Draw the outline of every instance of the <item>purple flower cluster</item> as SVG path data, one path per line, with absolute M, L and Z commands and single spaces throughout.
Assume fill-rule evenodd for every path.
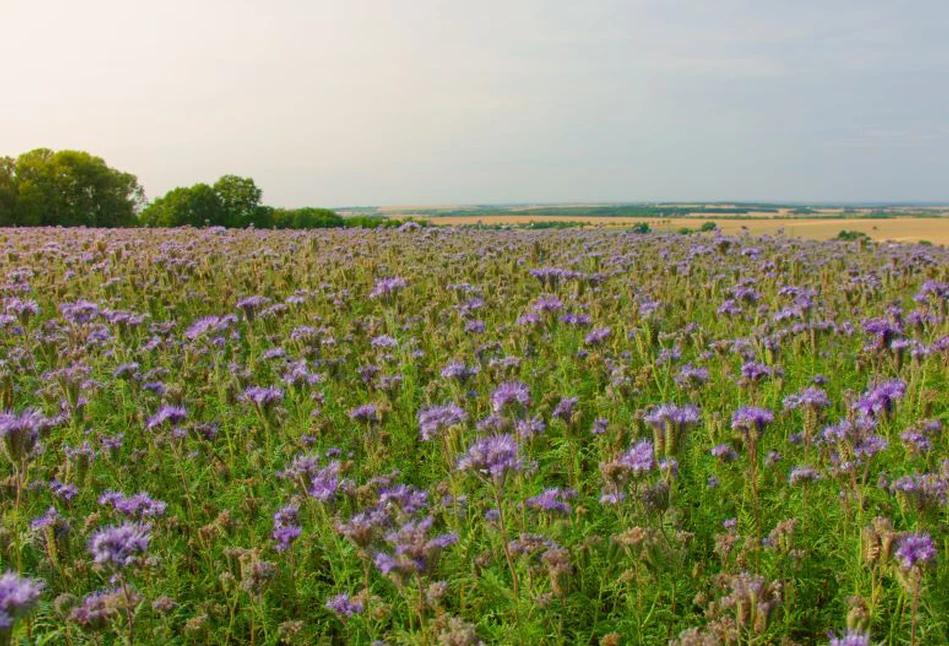
M 361 614 L 364 610 L 364 606 L 360 601 L 352 599 L 351 595 L 344 593 L 328 598 L 325 604 L 326 609 L 331 611 L 341 618 L 347 619 L 357 614 Z
M 149 518 L 157 518 L 165 515 L 167 508 L 167 503 L 152 498 L 147 492 L 139 492 L 128 497 L 120 492 L 108 490 L 99 496 L 98 501 L 100 505 L 110 507 L 119 513 L 131 519 L 142 520 Z
M 0 639 L 2 639 L 5 630 L 11 629 L 16 619 L 27 615 L 37 603 L 45 586 L 44 582 L 22 577 L 13 571 L 9 571 L 0 576 Z
M 477 440 L 469 448 L 466 454 L 457 461 L 457 469 L 461 471 L 472 471 L 493 481 L 496 485 L 500 485 L 508 475 L 520 471 L 524 468 L 524 461 L 519 454 L 519 446 L 516 440 L 508 434 L 487 437 Z
M 390 298 L 403 289 L 408 285 L 407 280 L 397 276 L 396 277 L 382 278 L 376 280 L 374 288 L 369 294 L 370 298 L 376 298 L 383 299 Z
M 295 505 L 287 505 L 276 512 L 273 517 L 273 526 L 272 537 L 277 543 L 276 547 L 277 551 L 285 551 L 289 549 L 294 541 L 299 538 L 302 532 L 299 522 L 299 507 Z
M 740 431 L 746 439 L 752 438 L 756 439 L 762 436 L 766 426 L 775 420 L 772 412 L 768 410 L 754 407 L 742 407 L 735 412 L 732 417 L 731 424 L 732 429 L 736 431 Z
M 434 565 L 442 551 L 458 542 L 457 534 L 449 533 L 431 536 L 435 517 L 428 516 L 420 520 L 410 520 L 385 536 L 385 540 L 390 546 L 392 551 L 380 551 L 375 553 L 373 561 L 376 566 L 383 574 L 401 577 L 428 572 Z
M 281 389 L 274 387 L 266 387 L 254 386 L 246 389 L 242 395 L 242 399 L 252 404 L 259 409 L 263 411 L 270 411 L 284 399 L 284 393 Z
M 39 440 L 41 432 L 47 430 L 52 422 L 34 410 L 27 410 L 19 414 L 8 412 L 0 413 L 0 435 L 3 451 L 9 460 L 15 464 L 22 464 L 31 458 Z
M 420 435 L 422 439 L 427 441 L 436 438 L 451 427 L 464 425 L 468 418 L 467 413 L 455 404 L 446 404 L 446 405 L 429 408 L 419 412 L 418 417 Z
M 871 646 L 870 637 L 869 633 L 861 631 L 848 631 L 845 635 L 838 637 L 834 636 L 830 637 L 829 646 Z
M 147 551 L 151 537 L 150 532 L 150 526 L 137 523 L 125 523 L 120 525 L 106 527 L 97 531 L 90 540 L 88 546 L 95 563 L 112 567 L 123 568 L 139 563 Z
M 576 498 L 577 492 L 571 489 L 549 488 L 540 494 L 527 499 L 524 504 L 529 508 L 537 511 L 558 513 L 569 515 L 571 511 L 571 505 L 566 501 Z
M 927 532 L 913 534 L 908 534 L 899 540 L 895 554 L 901 568 L 905 571 L 916 569 L 921 569 L 930 565 L 935 561 L 937 554 L 934 542 Z
M 184 407 L 166 404 L 161 406 L 154 416 L 150 416 L 146 424 L 146 429 L 151 430 L 160 427 L 166 424 L 173 426 L 177 426 L 184 422 L 188 417 L 188 413 Z
M 494 414 L 501 415 L 512 412 L 518 412 L 528 408 L 531 403 L 530 388 L 522 382 L 505 382 L 496 388 L 491 395 L 491 407 Z
M 906 391 L 906 383 L 900 380 L 889 380 L 876 385 L 863 394 L 854 404 L 854 409 L 870 418 L 889 417 L 893 412 L 897 401 L 902 399 Z
M 783 401 L 784 410 L 792 410 L 800 408 L 805 408 L 815 410 L 826 408 L 830 406 L 830 401 L 825 391 L 817 387 L 812 386 L 804 390 L 799 393 L 786 396 Z

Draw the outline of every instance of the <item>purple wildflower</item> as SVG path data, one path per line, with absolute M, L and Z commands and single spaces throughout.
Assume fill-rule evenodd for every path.
M 243 312 L 248 321 L 253 321 L 255 316 L 256 312 L 265 306 L 270 302 L 268 298 L 258 295 L 253 295 L 237 302 L 236 307 Z
M 644 473 L 650 470 L 655 466 L 654 451 L 653 444 L 648 440 L 642 440 L 632 446 L 628 451 L 619 458 L 618 463 L 631 473 L 636 474 Z
M 495 414 L 502 415 L 509 409 L 525 409 L 530 406 L 531 400 L 530 391 L 528 386 L 522 382 L 506 382 L 497 387 L 493 392 L 491 396 L 491 402 L 492 410 Z
M 420 436 L 427 441 L 433 439 L 449 428 L 462 425 L 467 421 L 468 417 L 467 413 L 455 404 L 450 403 L 445 405 L 431 408 L 419 412 L 418 417 Z
M 738 454 L 730 445 L 724 443 L 714 446 L 710 451 L 713 456 L 724 462 L 732 462 L 738 459 Z
M 801 466 L 793 468 L 789 476 L 789 483 L 793 486 L 802 483 L 815 481 L 820 478 L 816 470 L 808 466 Z
M 595 419 L 591 428 L 590 433 L 594 435 L 601 435 L 606 433 L 608 429 L 608 420 L 604 418 Z
M 167 503 L 152 498 L 148 493 L 143 491 L 128 497 L 121 493 L 109 490 L 100 495 L 98 500 L 99 504 L 111 507 L 117 512 L 127 517 L 138 520 L 163 516 L 166 512 Z
M 281 389 L 274 387 L 266 387 L 254 386 L 246 389 L 242 395 L 242 399 L 252 404 L 262 411 L 269 411 L 284 399 L 284 393 Z
M 678 374 L 675 378 L 675 382 L 682 388 L 695 389 L 705 384 L 709 378 L 709 372 L 706 368 L 693 366 L 690 364 L 685 364 L 680 370 Z
M 184 407 L 165 404 L 161 406 L 155 415 L 151 416 L 147 422 L 146 427 L 149 431 L 170 422 L 171 426 L 176 426 L 187 420 L 188 414 Z
M 434 518 L 429 516 L 421 520 L 409 520 L 396 530 L 388 534 L 385 539 L 393 548 L 393 553 L 377 552 L 373 560 L 383 574 L 393 574 L 403 576 L 426 572 L 433 567 L 441 551 L 457 542 L 458 538 L 456 534 L 452 533 L 430 536 L 434 522 Z
M 555 408 L 552 415 L 568 423 L 575 407 L 579 401 L 579 397 L 566 397 L 561 399 Z
M 441 377 L 448 379 L 454 379 L 462 383 L 466 382 L 471 378 L 477 375 L 481 370 L 476 366 L 469 366 L 462 362 L 455 361 L 448 364 L 441 370 Z
M 280 509 L 273 515 L 273 522 L 274 528 L 272 532 L 272 537 L 277 543 L 276 547 L 277 551 L 285 551 L 289 549 L 292 544 L 301 534 L 301 529 L 299 525 L 299 507 L 291 504 Z
M 774 414 L 769 410 L 752 407 L 742 407 L 733 414 L 731 425 L 733 430 L 741 431 L 746 438 L 752 437 L 756 439 L 762 436 L 765 426 L 774 420 Z
M 373 404 L 369 403 L 360 406 L 350 411 L 349 416 L 351 420 L 367 423 L 378 423 L 381 419 L 381 414 L 377 407 Z
M 540 435 L 546 430 L 546 425 L 543 419 L 539 415 L 531 418 L 519 420 L 514 424 L 515 431 L 520 438 L 524 440 L 528 440 L 533 437 Z
M 571 507 L 567 500 L 572 499 L 576 497 L 576 491 L 571 489 L 549 488 L 539 495 L 527 499 L 525 503 L 528 508 L 545 512 L 556 512 L 568 515 L 571 511 Z
M 895 406 L 895 402 L 903 398 L 906 390 L 906 383 L 900 380 L 890 380 L 876 385 L 865 393 L 854 405 L 854 409 L 868 417 L 872 418 L 887 417 L 891 415 Z
M 594 329 L 585 337 L 584 341 L 587 345 L 596 346 L 602 345 L 612 334 L 612 329 L 603 327 Z
M 669 424 L 678 432 L 683 431 L 689 427 L 699 422 L 700 418 L 699 409 L 693 405 L 679 406 L 672 404 L 664 404 L 657 407 L 643 417 L 644 420 L 658 430 L 664 429 Z
M 797 394 L 789 395 L 783 399 L 783 405 L 785 410 L 793 410 L 799 408 L 808 408 L 814 410 L 830 407 L 830 401 L 825 391 L 816 387 L 810 387 Z
M 48 483 L 51 494 L 68 502 L 78 495 L 78 489 L 75 484 L 61 482 L 57 479 L 54 479 Z
M 509 473 L 520 471 L 524 468 L 524 461 L 519 455 L 519 448 L 515 439 L 509 434 L 503 434 L 479 439 L 471 445 L 466 454 L 457 461 L 457 469 L 461 471 L 474 471 L 480 475 L 488 477 L 497 484 L 501 484 Z
M 867 633 L 860 631 L 849 630 L 846 634 L 840 637 L 831 636 L 829 643 L 829 646 L 871 646 L 869 633 Z
M 381 335 L 373 338 L 371 341 L 371 347 L 379 349 L 393 349 L 398 347 L 398 341 L 393 337 L 389 335 Z
M 117 526 L 110 526 L 99 530 L 92 537 L 89 543 L 89 549 L 93 556 L 95 563 L 117 567 L 125 567 L 137 563 L 147 550 L 150 539 L 150 526 L 136 523 L 125 523 Z
M 370 298 L 377 298 L 386 299 L 392 297 L 399 291 L 408 285 L 407 281 L 400 277 L 392 277 L 390 278 L 381 278 L 376 280 L 373 290 L 369 294 Z
M 35 410 L 27 410 L 19 414 L 8 412 L 0 413 L 0 435 L 3 451 L 9 460 L 15 464 L 22 464 L 32 457 L 42 430 L 48 429 L 49 421 Z
M 343 593 L 326 599 L 325 607 L 343 619 L 347 619 L 364 611 L 364 605 L 357 600 L 353 600 L 348 594 Z
M 900 563 L 900 567 L 905 571 L 920 569 L 933 563 L 937 555 L 935 544 L 927 531 L 922 533 L 908 534 L 899 540 L 895 555 Z
M 25 578 L 13 571 L 9 571 L 0 576 L 0 641 L 4 636 L 4 632 L 12 628 L 15 620 L 28 614 L 36 604 L 45 585 L 43 581 Z
M 119 617 L 119 610 L 124 600 L 124 592 L 120 589 L 110 589 L 97 591 L 89 594 L 82 600 L 81 604 L 72 609 L 69 616 L 70 621 L 77 623 L 81 627 L 88 630 L 100 630 L 106 628 L 110 622 Z
M 563 308 L 563 302 L 555 296 L 547 295 L 540 298 L 532 304 L 531 309 L 536 312 L 543 314 L 549 314 L 557 312 Z

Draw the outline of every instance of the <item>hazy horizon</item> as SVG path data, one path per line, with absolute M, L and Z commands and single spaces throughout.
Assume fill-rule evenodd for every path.
M 263 5 L 242 0 L 201 2 L 93 0 L 83 3 L 41 1 L 11 5 L 0 28 L 0 52 L 7 63 L 0 71 L 0 155 L 15 155 L 37 147 L 87 149 L 117 168 L 137 174 L 150 199 L 168 190 L 232 173 L 254 178 L 269 205 L 284 206 L 684 202 L 949 203 L 949 83 L 949 4 L 924 0 L 900 7 L 883 0 L 825 2 L 681 1 L 538 1 L 463 3 L 431 0 L 334 2 L 285 0 Z

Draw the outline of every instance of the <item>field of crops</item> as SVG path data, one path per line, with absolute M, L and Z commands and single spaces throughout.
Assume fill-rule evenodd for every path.
M 253 231 L 209 230 L 0 230 L 0 516 L 0 644 L 493 644 L 862 645 L 949 644 L 947 365 L 949 358 L 949 250 L 918 245 L 870 245 L 714 235 L 634 234 L 608 230 L 478 231 L 406 225 L 400 230 Z
M 707 221 L 713 221 L 722 233 L 733 235 L 748 233 L 752 235 L 780 235 L 818 240 L 830 240 L 844 230 L 859 232 L 876 241 L 918 242 L 925 241 L 940 245 L 949 245 L 949 217 L 896 217 L 884 219 L 862 218 L 824 218 L 790 217 L 782 219 L 762 217 L 732 218 L 712 218 Z M 654 230 L 671 232 L 684 228 L 697 229 L 705 220 L 693 218 L 641 218 L 582 216 L 577 217 L 549 215 L 511 214 L 494 216 L 478 216 L 474 215 L 434 217 L 430 219 L 431 224 L 454 226 L 477 225 L 497 226 L 502 225 L 524 225 L 532 223 L 552 223 L 575 222 L 600 227 L 630 227 L 634 225 L 644 223 Z

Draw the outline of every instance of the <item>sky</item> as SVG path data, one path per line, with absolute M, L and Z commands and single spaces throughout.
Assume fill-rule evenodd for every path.
M 949 201 L 949 3 L 944 0 L 358 0 L 86 0 L 5 2 L 0 27 L 0 154 L 14 155 L 39 147 L 87 150 L 139 178 L 149 197 L 229 173 L 252 177 L 274 207 L 484 203 L 670 201 Z

